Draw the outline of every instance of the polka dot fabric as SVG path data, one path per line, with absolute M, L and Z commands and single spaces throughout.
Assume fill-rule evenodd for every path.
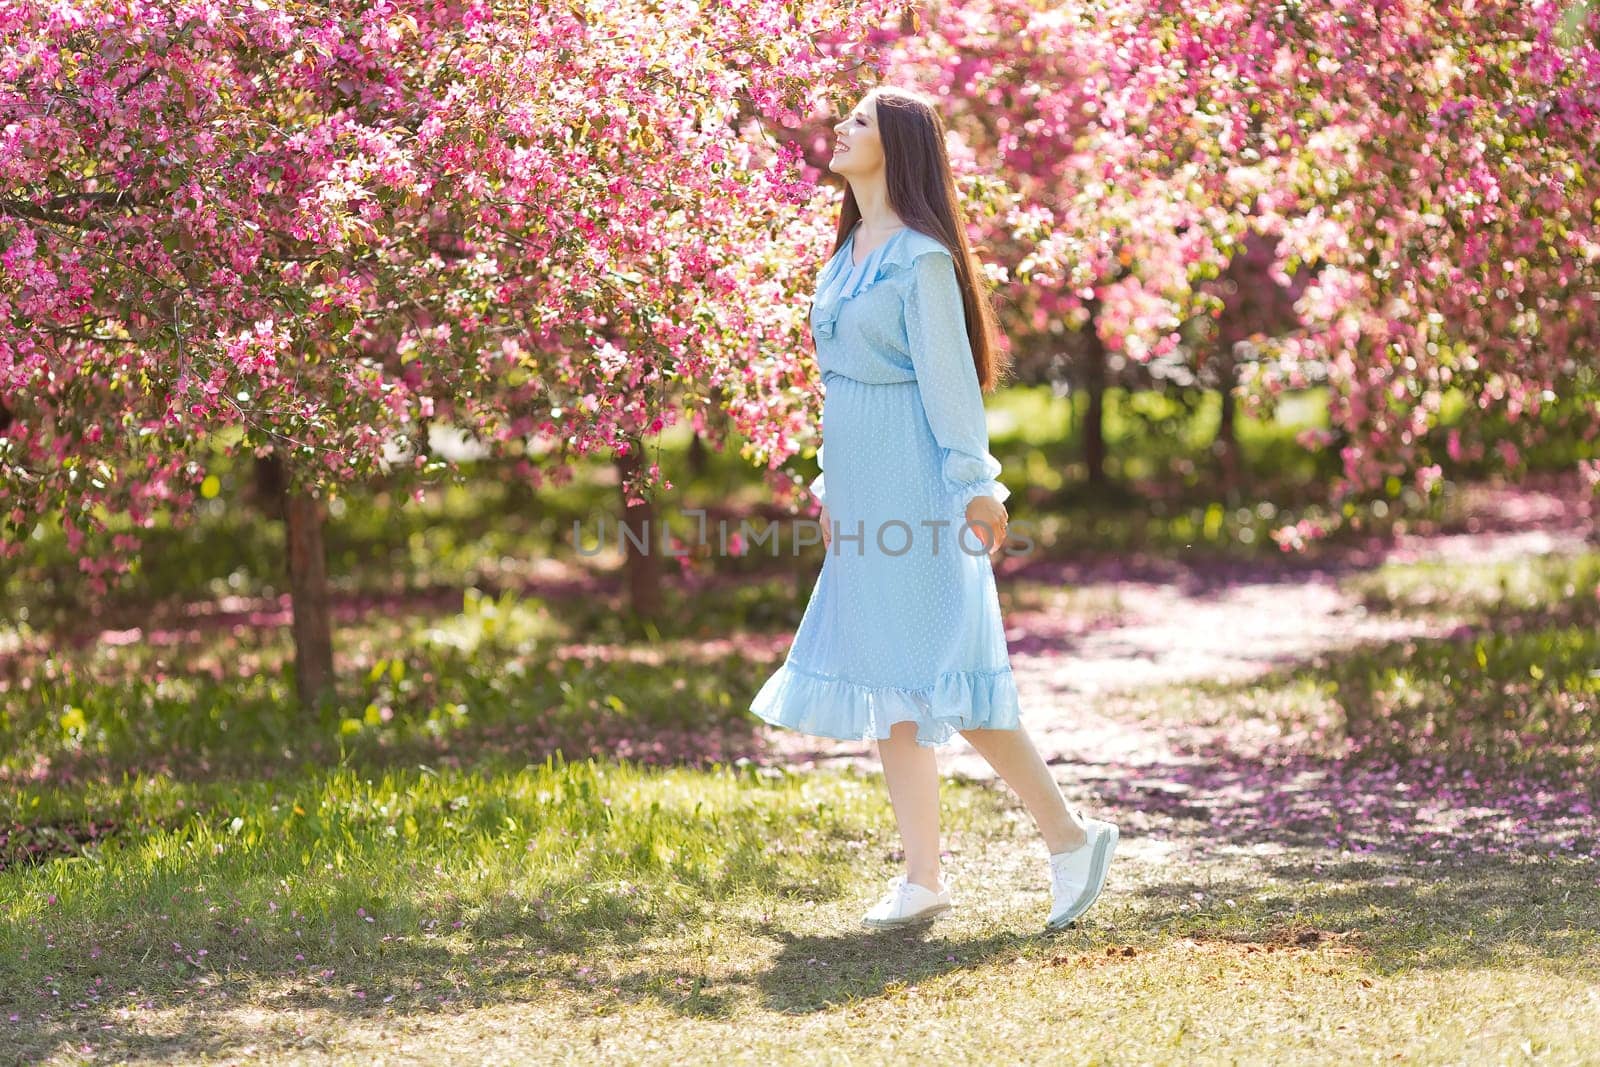
M 819 273 L 811 321 L 824 388 L 822 473 L 810 487 L 830 512 L 832 543 L 785 661 L 758 691 L 750 710 L 770 723 L 821 736 L 851 740 L 885 739 L 895 721 L 915 721 L 919 745 L 941 746 L 963 728 L 1018 728 L 1020 715 L 991 563 L 976 529 L 964 529 L 966 504 L 978 494 L 1008 499 L 992 454 L 952 254 L 939 240 L 905 226 L 855 263 L 855 229 Z

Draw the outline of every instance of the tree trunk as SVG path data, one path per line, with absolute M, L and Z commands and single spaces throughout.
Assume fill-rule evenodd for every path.
M 284 503 L 287 484 L 283 465 L 277 454 L 270 454 L 264 457 L 257 457 L 255 461 L 254 498 L 256 505 L 263 514 L 273 519 L 284 520 Z
M 1104 433 L 1104 411 L 1107 371 L 1106 351 L 1097 329 L 1098 300 L 1090 302 L 1091 313 L 1086 334 L 1086 354 L 1085 385 L 1088 397 L 1088 404 L 1084 424 L 1084 458 L 1087 466 L 1088 484 L 1102 488 L 1107 482 L 1105 466 L 1107 452 Z
M 708 450 L 700 433 L 696 432 L 692 434 L 688 449 L 687 462 L 689 470 L 696 476 L 704 474 L 708 460 Z
M 302 708 L 310 710 L 333 688 L 332 648 L 321 501 L 306 490 L 294 486 L 288 478 L 280 457 L 272 455 L 257 460 L 257 487 L 263 494 L 263 503 L 270 499 L 266 494 L 275 491 L 277 514 L 285 524 L 287 565 L 291 599 L 294 660 L 297 692 Z
M 1237 379 L 1237 371 L 1230 344 L 1226 344 L 1218 362 L 1220 403 L 1220 421 L 1213 448 L 1217 461 L 1219 478 L 1224 495 L 1231 500 L 1240 488 L 1241 478 L 1240 460 L 1236 428 L 1237 404 L 1233 392 Z
M 647 498 L 634 505 L 627 504 L 627 484 L 640 468 L 642 445 L 635 441 L 627 454 L 616 457 L 624 506 L 623 531 L 619 531 L 619 539 L 624 556 L 631 608 L 635 617 L 641 620 L 659 618 L 662 602 L 660 557 L 656 548 L 663 532 L 657 529 L 654 503 Z M 634 539 L 645 545 L 642 552 L 634 543 Z M 632 530 L 632 541 L 624 531 Z
M 519 514 L 531 511 L 537 502 L 537 497 L 531 483 L 525 478 L 515 473 L 517 462 L 513 460 L 507 460 L 502 462 L 498 475 L 503 481 L 502 507 L 506 514 Z

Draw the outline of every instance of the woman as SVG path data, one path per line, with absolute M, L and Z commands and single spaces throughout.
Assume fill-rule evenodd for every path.
M 758 691 L 751 710 L 773 724 L 827 737 L 877 741 L 907 867 L 861 921 L 870 926 L 895 926 L 932 917 L 951 908 L 950 887 L 941 879 L 936 748 L 960 732 L 1028 806 L 1049 850 L 1053 904 L 1046 928 L 1066 926 L 1099 896 L 1119 834 L 1114 824 L 1075 816 L 1022 726 L 989 555 L 1003 547 L 1008 519 L 999 462 L 990 454 L 981 393 L 997 378 L 996 324 L 968 248 L 940 116 L 919 93 L 878 86 L 838 126 L 830 168 L 847 181 L 835 251 L 820 273 L 810 319 L 824 385 L 822 474 L 812 483 L 829 552 L 786 660 Z

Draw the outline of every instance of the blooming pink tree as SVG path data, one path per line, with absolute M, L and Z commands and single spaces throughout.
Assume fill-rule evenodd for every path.
M 1266 7 L 1164 0 L 1173 49 L 1206 81 L 1205 98 L 1221 103 L 1221 155 L 1272 160 L 1275 179 L 1256 198 L 1267 228 L 1280 234 L 1280 261 L 1287 266 L 1314 262 L 1323 267 L 1296 307 L 1305 327 L 1274 346 L 1273 357 L 1252 367 L 1245 385 L 1252 406 L 1323 376 L 1331 387 L 1333 436 L 1306 442 L 1341 441 L 1342 474 L 1330 492 L 1354 516 L 1356 496 L 1377 490 L 1393 496 L 1408 475 L 1425 494 L 1440 475 L 1434 454 L 1445 391 L 1457 391 L 1470 401 L 1469 417 L 1445 439 L 1454 459 L 1469 456 L 1491 421 L 1508 420 L 1512 436 L 1500 442 L 1501 459 L 1515 470 L 1519 448 L 1557 432 L 1592 440 L 1600 423 L 1592 360 L 1596 326 L 1594 264 L 1600 257 L 1591 193 L 1579 176 L 1597 157 L 1600 52 L 1594 46 L 1598 16 L 1584 4 L 1391 0 L 1356 6 L 1335 0 Z M 1303 526 L 1278 531 L 1282 547 L 1298 547 L 1317 531 Z
M 1345 468 L 1335 499 L 1409 475 L 1426 488 L 1443 392 L 1464 391 L 1477 415 L 1507 418 L 1525 444 L 1553 431 L 1594 436 L 1595 218 L 1585 176 L 1596 160 L 1596 16 L 1586 8 L 1517 0 L 1312 0 L 1261 6 L 1226 0 L 1092 0 L 1069 6 L 998 0 L 918 6 L 765 0 L 692 10 L 596 0 L 514 11 L 479 2 L 224 5 L 213 0 L 161 0 L 132 9 L 106 0 L 0 6 L 0 306 L 0 551 L 11 553 L 40 522 L 59 521 L 91 577 L 110 580 L 138 549 L 141 528 L 185 518 L 218 450 L 262 457 L 283 477 L 301 692 L 309 700 L 331 679 L 331 648 L 320 593 L 320 499 L 383 468 L 419 476 L 443 473 L 414 443 L 429 420 L 448 420 L 505 456 L 544 455 L 521 470 L 530 483 L 570 477 L 569 460 L 599 452 L 637 459 L 641 442 L 687 411 L 702 432 L 713 404 L 779 489 L 792 483 L 778 465 L 812 440 L 816 409 L 802 298 L 831 229 L 829 190 L 774 128 L 810 137 L 878 72 L 943 96 L 980 244 L 1025 313 L 1011 333 L 1087 330 L 1101 351 L 1137 362 L 1176 351 L 1184 324 L 1222 311 L 1212 282 L 1262 235 L 1272 252 L 1255 270 L 1283 283 L 1302 264 L 1322 268 L 1293 310 L 1302 324 L 1245 377 L 1252 403 L 1326 375 Z M 656 465 L 629 461 L 626 498 L 663 481 Z M 1481 447 L 1481 417 L 1448 440 L 1459 455 Z
M 794 182 L 791 152 L 769 144 L 752 114 L 794 116 L 839 62 L 825 42 L 855 37 L 874 5 L 753 3 L 702 12 L 614 2 L 514 11 L 476 2 L 229 5 L 203 0 L 127 5 L 89 1 L 0 8 L 5 197 L 0 200 L 0 300 L 9 327 L 0 338 L 0 515 L 8 553 L 40 522 L 58 518 L 85 571 L 101 580 L 126 567 L 143 527 L 186 518 L 216 449 L 271 458 L 284 480 L 300 693 L 310 701 L 331 681 L 331 644 L 321 600 L 320 498 L 381 468 L 438 473 L 410 443 L 429 419 L 446 419 L 513 456 L 540 440 L 554 447 L 530 479 L 570 477 L 569 459 L 601 450 L 627 451 L 715 389 L 755 459 L 786 454 L 812 406 L 798 352 L 802 313 L 789 301 L 818 235 L 793 223 L 811 190 Z M 661 472 L 641 465 L 637 490 Z
M 924 32 L 899 42 L 889 75 L 925 79 L 954 112 L 956 164 L 1007 178 L 1010 189 L 969 178 L 969 203 L 993 205 L 980 223 L 1031 319 L 1007 323 L 1014 332 L 1049 330 L 1055 322 L 1092 333 L 1091 355 L 1103 348 L 1137 361 L 1174 351 L 1185 323 L 1224 311 L 1215 278 L 1245 257 L 1252 273 L 1299 297 L 1271 310 L 1273 339 L 1246 318 L 1264 358 L 1248 367 L 1240 390 L 1253 410 L 1286 389 L 1327 381 L 1334 435 L 1306 437 L 1307 446 L 1339 441 L 1343 475 L 1328 489 L 1336 503 L 1413 478 L 1424 491 L 1439 477 L 1433 454 L 1446 389 L 1468 397 L 1470 418 L 1445 439 L 1452 457 L 1472 457 L 1490 420 L 1508 420 L 1512 436 L 1499 442 L 1500 457 L 1514 467 L 1520 448 L 1558 432 L 1592 441 L 1600 424 L 1595 369 L 1597 217 L 1585 176 L 1600 155 L 1600 66 L 1595 5 L 1505 0 L 1380 0 L 1363 6 L 1335 0 L 1252 6 L 1232 0 L 1106 0 L 1043 7 L 1011 0 L 981 0 L 939 8 Z M 1284 547 L 1303 544 L 1304 528 L 1279 531 Z
M 1599 220 L 1585 176 L 1600 157 L 1600 14 L 1581 6 L 1495 1 L 1457 4 L 1389 3 L 1322 19 L 1308 49 L 1324 71 L 1352 65 L 1363 74 L 1355 84 L 1326 75 L 1318 91 L 1328 105 L 1359 111 L 1361 122 L 1346 165 L 1328 176 L 1327 216 L 1338 224 L 1320 244 L 1331 268 L 1308 296 L 1325 328 L 1308 336 L 1258 382 L 1268 390 L 1292 379 L 1307 353 L 1327 361 L 1334 388 L 1333 424 L 1348 435 L 1341 449 L 1345 488 L 1352 492 L 1411 479 L 1425 494 L 1437 479 L 1438 417 L 1447 389 L 1465 394 L 1470 416 L 1445 439 L 1453 459 L 1481 453 L 1488 419 L 1506 420 L 1511 432 L 1498 449 L 1507 470 L 1518 469 L 1520 449 L 1556 433 L 1592 441 L 1600 425 L 1600 387 L 1593 361 L 1600 300 L 1595 287 Z

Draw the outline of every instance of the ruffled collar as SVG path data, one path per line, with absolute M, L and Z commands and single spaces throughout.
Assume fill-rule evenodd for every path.
M 907 267 L 919 252 L 925 250 L 927 242 L 939 242 L 907 226 L 903 226 L 870 252 L 859 266 L 853 262 L 854 238 L 860 227 L 859 220 L 840 248 L 825 266 L 819 278 L 812 319 L 814 337 L 821 339 L 831 338 L 843 304 L 867 291 L 880 281 Z

